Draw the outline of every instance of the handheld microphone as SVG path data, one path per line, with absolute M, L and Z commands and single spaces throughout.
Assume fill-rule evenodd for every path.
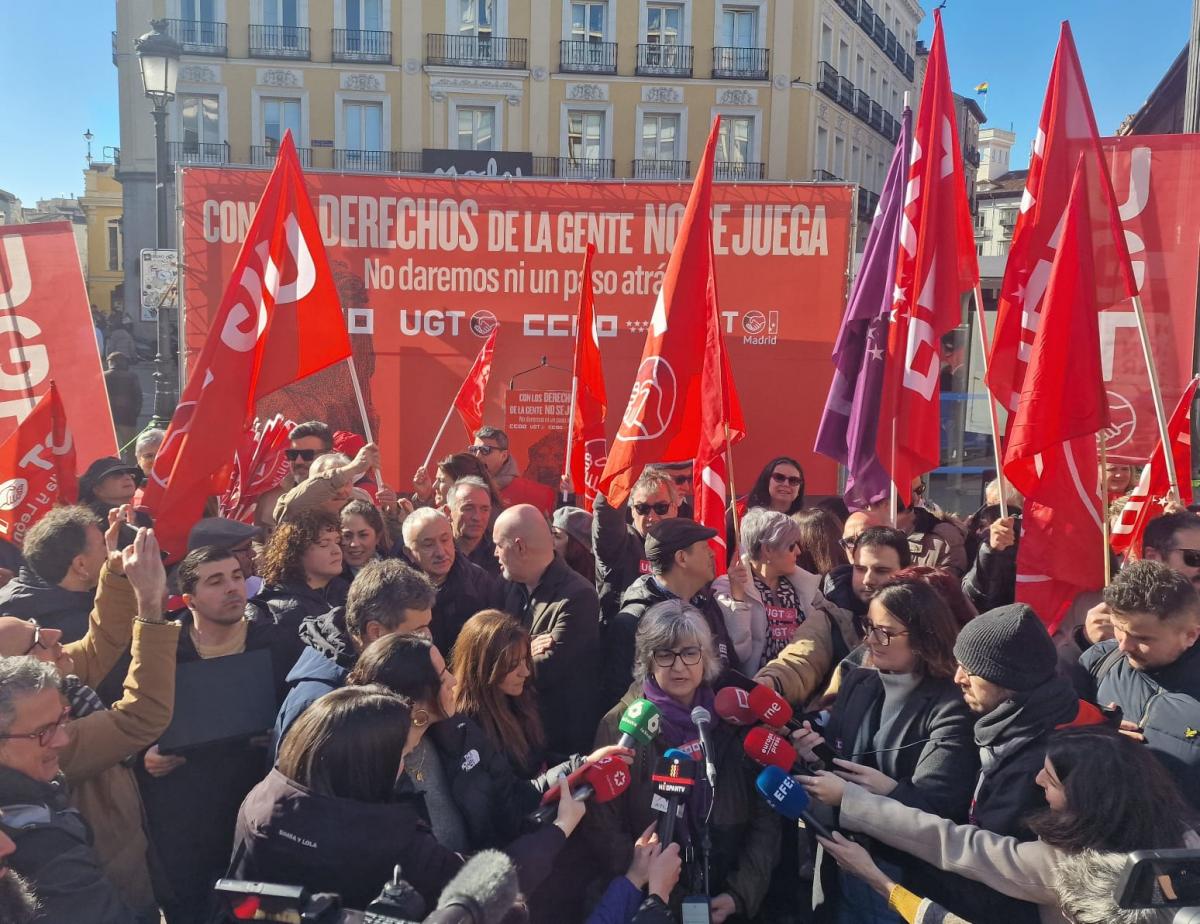
M 806 790 L 783 770 L 776 766 L 767 766 L 756 779 L 756 787 L 774 811 L 793 821 L 803 820 L 818 836 L 828 839 L 832 838 L 831 832 L 821 823 L 812 817 L 808 810 L 811 800 Z
M 658 735 L 661 725 L 660 710 L 647 699 L 638 699 L 629 705 L 619 720 L 619 728 L 621 735 L 618 744 L 623 747 L 634 749 L 651 743 Z
M 776 728 L 787 727 L 797 731 L 801 726 L 797 723 L 793 725 L 793 710 L 786 700 L 771 688 L 760 684 L 748 693 L 748 704 L 750 709 L 766 724 Z
M 519 890 L 517 871 L 513 862 L 507 855 L 495 850 L 486 850 L 475 854 L 446 886 L 440 896 L 436 910 L 426 918 L 424 924 L 498 924 L 517 902 Z
M 724 687 L 716 693 L 714 707 L 717 714 L 721 719 L 729 724 L 737 726 L 749 726 L 757 723 L 758 717 L 749 706 L 749 693 L 739 687 Z
M 785 773 L 794 772 L 801 773 L 808 772 L 804 764 L 800 759 L 796 750 L 787 739 L 759 725 L 748 732 L 743 742 L 743 749 L 747 756 L 762 767 L 776 767 Z
M 705 774 L 711 789 L 715 792 L 716 780 L 716 771 L 713 757 L 714 753 L 710 734 L 712 717 L 709 711 L 704 706 L 695 706 L 689 716 L 697 728 L 700 740 L 705 768 Z
M 696 763 L 690 756 L 673 748 L 659 760 L 651 779 L 655 786 L 652 808 L 662 813 L 656 828 L 659 840 L 664 848 L 673 842 L 676 819 L 682 802 L 690 793 L 695 782 Z
M 570 794 L 577 801 L 591 800 L 601 804 L 615 799 L 627 789 L 631 781 L 631 775 L 624 761 L 616 757 L 606 757 L 591 764 L 586 765 L 569 778 Z M 553 819 L 557 813 L 557 798 L 544 799 L 544 804 L 528 816 L 533 822 L 544 823 Z M 559 790 L 557 786 L 550 790 L 557 795 Z

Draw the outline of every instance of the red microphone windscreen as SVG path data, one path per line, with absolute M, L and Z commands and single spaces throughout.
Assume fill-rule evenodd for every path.
M 574 771 L 567 776 L 568 791 L 573 790 L 585 781 L 585 777 L 590 765 L 585 765 Z M 560 786 L 556 783 L 547 789 L 542 798 L 540 804 L 544 806 L 557 803 L 560 797 Z
M 631 780 L 630 768 L 619 757 L 606 757 L 585 768 L 584 781 L 591 784 L 595 792 L 592 800 L 598 803 L 608 802 L 622 794 L 629 787 Z
M 751 710 L 765 723 L 773 727 L 781 727 L 785 725 L 792 719 L 793 711 L 789 704 L 778 693 L 766 686 L 760 685 L 748 694 L 748 703 Z
M 736 726 L 747 726 L 756 724 L 758 717 L 749 704 L 749 694 L 744 690 L 734 687 L 726 687 L 716 692 L 714 707 L 716 713 L 723 721 Z
M 775 766 L 786 772 L 790 772 L 797 760 L 797 753 L 794 747 L 783 737 L 760 726 L 750 730 L 744 741 L 744 751 L 752 760 L 763 766 Z

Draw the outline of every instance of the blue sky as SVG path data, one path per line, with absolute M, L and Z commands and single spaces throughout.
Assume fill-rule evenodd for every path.
M 957 91 L 967 94 L 981 81 L 989 81 L 988 124 L 1017 131 L 1013 167 L 1023 166 L 1039 113 L 1061 18 L 1070 17 L 1101 133 L 1113 133 L 1125 115 L 1138 109 L 1185 43 L 1190 23 L 1190 2 L 1178 0 L 950 0 L 944 14 L 951 74 Z M 0 30 L 6 52 L 0 56 L 0 86 L 5 87 L 0 138 L 0 187 L 15 193 L 28 205 L 41 197 L 81 192 L 86 128 L 94 132 L 93 150 L 98 159 L 105 146 L 119 144 L 115 69 L 110 59 L 110 35 L 114 21 L 114 0 L 0 0 Z M 932 33 L 932 2 L 924 1 L 928 16 L 919 33 L 927 42 Z

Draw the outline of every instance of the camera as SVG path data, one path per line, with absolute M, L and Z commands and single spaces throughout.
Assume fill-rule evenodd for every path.
M 1200 924 L 1200 850 L 1192 849 L 1135 851 L 1128 855 L 1127 864 L 1117 884 L 1116 899 L 1119 907 L 1130 909 L 1179 909 L 1174 916 L 1174 924 Z

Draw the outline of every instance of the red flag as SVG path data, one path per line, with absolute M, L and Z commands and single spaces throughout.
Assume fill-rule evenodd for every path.
M 1000 294 L 995 335 L 991 346 L 986 384 L 1000 404 L 1015 412 L 1028 366 L 1031 346 L 1044 310 L 1043 302 L 1075 170 L 1082 156 L 1086 161 L 1091 182 L 1092 216 L 1098 223 L 1092 246 L 1103 251 L 1092 262 L 1103 275 L 1095 281 L 1100 308 L 1110 306 L 1137 293 L 1107 165 L 1101 151 L 1097 126 L 1068 22 L 1063 22 L 1018 216 Z
M 65 410 L 55 385 L 52 381 L 29 413 L 0 447 L 0 535 L 21 547 L 26 531 L 57 503 L 73 503 L 77 486 L 75 476 L 76 454 L 72 436 L 67 427 Z
M 1162 444 L 1160 439 L 1148 465 L 1143 470 L 1139 482 L 1125 503 L 1112 530 L 1111 543 L 1114 552 L 1128 551 L 1131 558 L 1141 557 L 1142 537 L 1147 523 L 1164 512 L 1166 495 L 1169 489 L 1169 480 Z M 1190 505 L 1194 499 L 1190 475 L 1191 457 L 1191 408 L 1200 379 L 1197 375 L 1188 385 L 1168 422 L 1168 435 L 1171 444 L 1172 458 L 1183 506 Z
M 961 296 L 979 282 L 977 261 L 940 14 L 935 10 L 935 28 L 915 127 L 901 227 L 885 377 L 881 398 L 878 456 L 905 502 L 909 502 L 912 479 L 940 465 L 940 339 L 961 324 L 962 313 Z
M 277 161 L 260 200 L 204 346 L 189 378 L 147 483 L 143 501 L 156 515 L 156 533 L 172 561 L 185 553 L 187 532 L 202 514 L 207 496 L 224 492 L 242 435 L 253 423 L 255 403 L 265 395 L 352 355 L 336 288 L 290 132 L 280 146 Z
M 647 463 L 680 462 L 695 458 L 702 439 L 703 372 L 716 296 L 713 278 L 712 229 L 712 167 L 720 118 L 714 120 L 649 323 L 645 346 L 626 409 L 607 458 L 599 488 L 613 505 L 626 501 L 632 484 Z
M 576 495 L 581 498 L 584 509 L 591 511 L 599 480 L 604 468 L 607 452 L 604 424 L 607 407 L 606 390 L 599 348 L 599 332 L 596 320 L 591 270 L 595 247 L 588 243 L 581 278 L 573 369 L 574 412 L 571 427 L 568 469 Z
M 1017 561 L 1017 599 L 1033 606 L 1052 633 L 1077 593 L 1103 586 L 1102 502 L 1100 498 L 1095 433 L 1109 424 L 1108 403 L 1102 377 L 1098 317 L 1091 243 L 1092 223 L 1088 209 L 1087 172 L 1081 161 L 1075 174 L 1057 252 L 1047 284 L 1041 321 L 1034 339 L 1018 408 L 1012 421 L 1004 463 L 1004 476 L 1027 497 Z
M 493 352 L 498 328 L 498 324 L 491 332 L 476 358 L 454 400 L 453 405 L 468 433 L 468 440 L 473 440 L 475 432 L 482 426 L 485 394 L 491 370 Z

